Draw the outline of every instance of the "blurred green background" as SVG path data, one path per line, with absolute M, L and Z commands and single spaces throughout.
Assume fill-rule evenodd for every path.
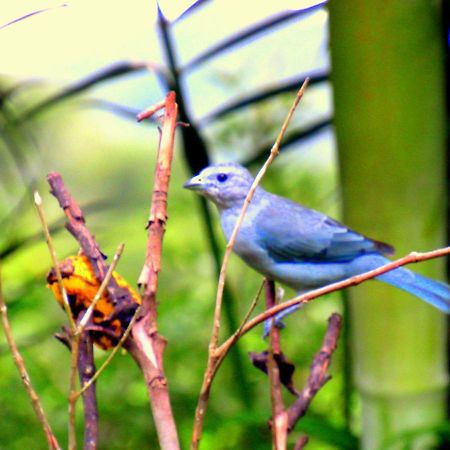
M 262 182 L 265 188 L 338 218 L 341 214 L 362 232 L 396 245 L 399 257 L 410 250 L 428 250 L 443 244 L 445 215 L 445 129 L 444 90 L 446 46 L 441 26 L 446 13 L 424 0 L 378 15 L 377 2 L 353 2 L 353 13 L 334 2 L 331 6 L 331 38 L 328 34 L 329 9 L 311 2 L 262 2 L 256 6 L 234 1 L 160 2 L 160 16 L 154 2 L 141 0 L 131 6 L 99 1 L 70 3 L 0 29 L 1 77 L 0 203 L 2 279 L 14 333 L 49 419 L 60 442 L 66 442 L 69 353 L 53 336 L 66 319 L 44 283 L 50 260 L 31 199 L 31 191 L 39 189 L 50 222 L 55 225 L 54 239 L 60 259 L 77 252 L 77 244 L 61 226 L 62 213 L 48 191 L 44 175 L 56 169 L 85 211 L 88 226 L 110 258 L 121 241 L 127 245 L 117 270 L 133 284 L 142 268 L 158 132 L 155 123 L 135 123 L 134 113 L 161 99 L 168 88 L 177 90 L 182 118 L 193 126 L 178 133 L 169 197 L 169 221 L 165 237 L 159 293 L 159 330 L 168 340 L 165 367 L 183 448 L 188 446 L 197 397 L 205 367 L 217 278 L 217 265 L 225 244 L 213 210 L 206 209 L 197 197 L 181 188 L 184 181 L 209 161 L 239 160 L 255 173 L 276 136 L 301 80 L 309 74 L 313 79 L 291 125 L 287 145 Z M 296 365 L 295 381 L 298 387 L 305 383 L 313 356 L 319 348 L 329 315 L 335 310 L 344 314 L 346 327 L 331 369 L 333 379 L 322 389 L 290 438 L 291 447 L 302 431 L 310 435 L 310 449 L 396 448 L 436 448 L 450 431 L 445 419 L 446 359 L 446 328 L 443 316 L 407 296 L 396 301 L 394 290 L 376 291 L 370 282 L 357 296 L 377 297 L 400 306 L 388 311 L 382 302 L 358 311 L 364 299 L 343 302 L 340 294 L 330 295 L 288 318 L 282 335 L 284 351 Z M 247 335 L 221 368 L 213 388 L 202 445 L 203 449 L 270 448 L 270 438 L 266 424 L 270 411 L 268 383 L 264 375 L 252 367 L 245 354 L 266 349 L 260 328 Z M 125 354 L 116 357 L 99 381 L 100 449 L 158 448 L 145 387 L 135 363 Z M 45 442 L 2 336 L 0 343 L 0 449 L 45 448 Z M 262 279 L 234 256 L 230 266 L 224 337 L 243 316 Z M 418 132 L 436 136 L 429 142 L 401 140 L 417 122 L 405 119 L 412 93 L 397 88 L 422 72 L 429 102 L 419 102 L 423 121 L 436 124 Z M 59 5 L 28 1 L 18 6 L 11 1 L 0 22 L 6 23 L 29 12 Z M 386 106 L 372 94 L 384 82 L 401 119 L 386 121 Z M 392 57 L 384 66 L 378 58 L 388 50 L 373 37 L 385 34 L 386 26 L 401 35 L 390 37 Z M 408 162 L 408 154 L 426 156 L 411 159 L 411 168 L 400 187 L 390 182 Z M 329 56 L 330 47 L 334 81 L 338 155 L 335 143 Z M 402 409 L 416 409 L 421 420 L 397 420 Z M 406 70 L 403 80 L 383 71 L 397 63 Z M 400 331 L 387 345 L 380 339 L 390 326 Z M 428 264 L 428 273 L 443 278 L 442 264 Z M 367 48 L 374 52 L 365 66 L 359 56 Z M 394 214 L 396 201 L 414 215 Z M 414 361 L 405 366 L 405 344 L 414 354 Z M 421 185 L 413 186 L 419 163 L 423 168 Z M 400 379 L 388 380 L 397 364 L 403 371 Z M 151 61 L 156 70 L 145 70 L 135 61 Z M 394 194 L 408 191 L 411 204 Z M 389 138 L 389 124 L 400 134 Z M 404 32 L 418 29 L 416 40 Z M 99 364 L 107 355 L 96 351 Z M 435 375 L 414 383 L 424 373 Z M 408 39 L 413 49 L 403 54 Z M 429 342 L 422 352 L 416 343 Z M 390 186 L 380 199 L 379 189 Z M 368 131 L 354 133 L 355 126 Z

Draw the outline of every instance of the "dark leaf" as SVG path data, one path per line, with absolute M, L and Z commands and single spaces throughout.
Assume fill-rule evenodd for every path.
M 180 128 L 183 151 L 185 159 L 192 175 L 209 165 L 209 155 L 207 145 L 202 135 L 191 119 L 187 107 L 184 102 L 185 97 L 177 66 L 177 60 L 169 25 L 158 5 L 158 25 L 164 54 L 171 77 L 167 77 L 167 88 L 175 91 L 178 105 L 179 121 L 191 124 L 190 126 Z M 248 381 L 245 370 L 242 351 L 238 343 L 231 350 L 230 356 L 236 378 L 240 380 L 236 387 L 243 403 L 247 410 L 251 409 L 253 398 L 251 385 Z M 212 222 L 212 216 L 205 199 L 199 196 L 198 200 L 206 229 L 206 239 L 209 245 L 214 261 L 216 272 L 219 273 L 222 262 L 218 242 Z M 224 311 L 228 332 L 232 333 L 238 325 L 236 313 L 236 300 L 227 286 L 224 288 Z
M 249 39 L 261 33 L 265 32 L 279 24 L 295 19 L 300 16 L 309 14 L 323 7 L 327 2 L 323 1 L 309 7 L 292 11 L 286 11 L 273 16 L 235 34 L 204 52 L 192 60 L 183 67 L 183 71 L 188 71 L 194 69 L 199 65 L 225 51 L 229 50 L 233 47 L 244 42 Z
M 211 0 L 197 0 L 180 15 L 173 23 L 176 23 L 184 19 L 190 15 L 210 1 Z
M 206 125 L 229 114 L 251 105 L 265 100 L 283 93 L 294 91 L 298 90 L 305 80 L 306 76 L 302 76 L 275 86 L 269 87 L 254 94 L 252 94 L 238 100 L 222 106 L 201 119 L 199 123 L 202 126 Z M 324 72 L 325 73 L 320 73 L 308 75 L 310 79 L 309 86 L 327 81 L 329 78 L 329 74 Z
M 34 106 L 23 114 L 19 119 L 20 122 L 31 118 L 48 108 L 64 100 L 89 89 L 90 88 L 102 82 L 124 75 L 134 72 L 146 69 L 148 66 L 148 62 L 139 62 L 121 61 L 103 68 L 85 77 L 64 88 L 58 93 L 46 99 Z
M 18 250 L 26 246 L 30 245 L 43 239 L 42 231 L 38 232 L 19 239 L 11 240 L 4 248 L 0 249 L 0 260 L 4 259 Z M 98 212 L 111 206 L 110 202 L 102 201 L 96 201 L 83 206 L 83 210 L 88 213 Z M 59 219 L 49 225 L 50 234 L 54 234 L 64 229 L 64 219 Z M 8 217 L 2 220 L 2 226 L 7 226 Z M 15 212 L 13 212 L 12 218 L 15 216 Z
M 284 139 L 280 150 L 282 151 L 291 145 L 296 143 L 300 141 L 311 137 L 320 132 L 324 129 L 328 127 L 332 124 L 332 119 L 327 119 L 323 121 L 313 125 L 308 128 L 301 130 L 294 130 L 293 132 L 287 133 Z M 260 149 L 255 151 L 253 156 L 246 161 L 242 162 L 243 166 L 249 167 L 256 164 L 260 164 L 264 162 L 267 158 L 273 144 L 272 142 L 262 146 Z
M 275 353 L 274 358 L 279 370 L 281 383 L 287 388 L 289 392 L 298 397 L 298 392 L 294 386 L 292 378 L 295 370 L 295 366 L 292 362 L 288 360 L 286 356 L 282 352 L 281 354 Z M 269 352 L 265 351 L 261 353 L 249 352 L 249 356 L 250 360 L 254 366 L 262 371 L 267 375 L 267 367 Z
M 105 100 L 99 99 L 87 99 L 81 102 L 82 106 L 92 107 L 94 108 L 103 110 L 124 118 L 129 119 L 136 121 L 136 117 L 141 111 L 137 109 L 132 108 L 113 102 Z M 142 122 L 148 124 L 156 121 L 153 116 L 148 119 Z
M 64 7 L 69 6 L 66 4 L 62 4 L 54 7 L 46 8 L 34 11 L 23 16 L 19 17 L 0 26 L 0 30 L 5 28 L 11 25 L 31 17 L 35 15 L 47 12 L 55 9 Z

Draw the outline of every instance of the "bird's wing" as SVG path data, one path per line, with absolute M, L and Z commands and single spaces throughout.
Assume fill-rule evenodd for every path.
M 375 252 L 389 254 L 393 253 L 393 248 L 389 245 L 368 238 L 348 228 L 342 224 L 317 211 L 311 210 L 281 197 L 270 195 L 270 201 L 268 206 L 260 212 L 254 223 L 259 244 L 267 250 L 271 258 L 278 262 L 299 261 L 305 260 L 312 261 L 342 261 L 351 260 L 357 256 L 362 254 Z

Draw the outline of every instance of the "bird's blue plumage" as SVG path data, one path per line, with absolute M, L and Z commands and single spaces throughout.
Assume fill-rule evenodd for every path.
M 301 292 L 324 286 L 376 268 L 390 262 L 385 256 L 393 253 L 393 249 L 390 245 L 370 239 L 321 213 L 304 207 L 285 198 L 269 193 L 258 187 L 248 208 L 234 246 L 234 251 L 248 264 L 267 277 L 285 284 Z M 241 210 L 245 198 L 254 179 L 244 167 L 234 163 L 228 163 L 207 167 L 198 175 L 192 178 L 185 184 L 186 188 L 194 190 L 213 201 L 218 208 L 224 235 L 229 239 Z M 417 274 L 405 268 L 398 268 L 376 278 L 404 290 L 418 297 L 446 313 L 450 313 L 450 286 Z

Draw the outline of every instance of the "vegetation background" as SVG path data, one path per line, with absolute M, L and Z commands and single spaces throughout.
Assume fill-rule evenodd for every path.
M 264 152 L 274 139 L 301 79 L 309 74 L 313 80 L 294 120 L 286 147 L 262 184 L 268 189 L 338 218 L 344 206 L 346 218 L 370 217 L 377 200 L 364 201 L 363 183 L 375 192 L 403 166 L 411 164 L 410 179 L 382 194 L 386 201 L 393 191 L 425 192 L 420 204 L 432 198 L 444 205 L 444 171 L 445 138 L 444 103 L 429 105 L 421 119 L 438 124 L 432 130 L 437 139 L 425 146 L 402 142 L 400 137 L 382 152 L 368 150 L 370 165 L 359 185 L 345 171 L 341 178 L 334 135 L 329 53 L 331 47 L 339 81 L 334 98 L 372 100 L 354 94 L 364 92 L 356 51 L 342 30 L 361 23 L 365 30 L 373 30 L 373 24 L 382 24 L 401 34 L 389 42 L 405 42 L 405 29 L 424 30 L 409 52 L 396 52 L 390 61 L 411 61 L 416 69 L 427 54 L 436 75 L 424 77 L 428 97 L 444 99 L 445 39 L 441 29 L 445 12 L 422 0 L 392 11 L 392 21 L 379 19 L 375 0 L 371 22 L 361 22 L 370 7 L 343 11 L 332 2 L 331 41 L 328 35 L 328 8 L 311 2 L 244 2 L 216 0 L 191 2 L 161 1 L 159 18 L 154 2 L 141 0 L 127 6 L 105 1 L 77 1 L 63 7 L 45 2 L 7 2 L 0 25 L 40 8 L 55 8 L 0 29 L 1 74 L 0 204 L 2 277 L 14 332 L 46 411 L 61 443 L 66 436 L 69 353 L 52 336 L 66 319 L 45 285 L 45 275 L 51 264 L 29 193 L 36 188 L 43 194 L 45 208 L 55 228 L 54 236 L 60 259 L 77 252 L 77 244 L 61 227 L 61 212 L 46 187 L 45 174 L 56 169 L 87 213 L 88 223 L 105 253 L 111 257 L 119 242 L 127 244 L 118 271 L 130 281 L 136 280 L 144 260 L 147 218 L 158 134 L 156 124 L 136 124 L 134 113 L 161 99 L 167 88 L 175 88 L 184 107 L 184 118 L 194 126 L 179 136 L 169 199 L 169 221 L 165 239 L 163 267 L 160 277 L 160 331 L 169 341 L 165 364 L 178 426 L 184 445 L 189 441 L 195 405 L 206 359 L 216 281 L 217 257 L 212 249 L 225 247 L 215 216 L 193 194 L 182 189 L 183 182 L 206 162 L 236 160 L 256 170 Z M 368 416 L 364 392 L 352 377 L 351 342 L 361 342 L 362 336 L 352 334 L 348 324 L 358 322 L 357 312 L 337 294 L 315 302 L 288 320 L 282 336 L 286 354 L 296 363 L 295 383 L 304 384 L 312 358 L 320 344 L 330 312 L 343 311 L 347 328 L 332 365 L 333 380 L 321 390 L 307 416 L 300 421 L 295 433 L 306 432 L 311 438 L 309 449 L 355 449 L 360 443 L 367 448 L 388 448 L 400 436 L 403 448 L 429 448 L 450 433 L 445 419 L 446 337 L 444 318 L 422 305 L 398 326 L 413 329 L 418 341 L 427 343 L 390 392 L 376 392 L 385 404 L 402 395 L 435 393 L 424 414 L 415 396 L 412 404 L 425 421 L 415 419 L 398 429 L 390 421 L 390 406 L 384 411 L 385 423 L 381 427 Z M 246 336 L 223 366 L 214 387 L 202 446 L 206 449 L 268 448 L 270 440 L 266 424 L 270 409 L 267 379 L 250 365 L 245 353 L 266 349 L 259 329 Z M 134 362 L 125 354 L 116 358 L 98 383 L 100 418 L 100 449 L 157 448 L 145 387 Z M 44 440 L 3 339 L 0 343 L 0 449 L 44 448 Z M 397 233 L 394 244 L 405 251 L 426 250 L 443 244 L 444 207 L 409 216 L 384 214 L 374 238 L 389 240 L 383 221 L 399 220 L 399 228 L 406 231 L 411 224 L 434 223 L 423 239 L 405 239 Z M 228 330 L 241 319 L 260 282 L 260 276 L 233 257 L 226 313 Z M 406 340 L 408 348 L 416 344 L 400 333 L 386 344 L 381 339 L 391 319 L 394 325 L 419 303 L 406 296 L 399 307 L 384 317 L 383 305 L 366 319 L 369 323 L 376 313 L 382 323 L 369 338 L 380 355 Z M 435 162 L 425 169 L 424 183 L 408 190 L 421 159 L 406 158 L 389 164 L 390 155 L 412 144 L 410 152 Z M 378 374 L 381 386 L 397 364 L 405 368 L 403 346 L 380 362 L 364 347 L 373 366 L 385 369 Z M 372 124 L 378 113 L 375 108 L 349 120 L 336 103 L 337 126 L 346 121 L 349 129 L 365 117 Z M 341 169 L 357 151 L 345 140 L 345 126 L 338 136 Z M 418 389 L 409 378 L 421 366 L 433 374 Z M 369 180 L 377 157 L 392 169 Z M 341 203 L 341 179 L 346 200 L 355 191 L 356 214 Z M 384 120 L 367 134 L 372 137 L 398 123 Z M 410 108 L 406 88 L 392 104 Z M 442 278 L 442 268 L 431 265 L 428 272 Z M 421 334 L 418 324 L 425 316 L 429 327 Z M 369 40 L 370 45 L 384 55 L 387 49 Z M 406 83 L 392 78 L 380 78 L 387 84 Z M 357 104 L 345 104 L 346 110 L 361 111 Z M 150 71 L 142 67 L 140 61 L 152 62 Z M 352 174 L 365 165 L 356 161 Z M 366 438 L 377 434 L 376 446 Z M 414 126 L 400 114 L 400 123 Z M 392 194 L 390 209 L 399 201 Z M 398 16 L 407 18 L 398 28 Z M 244 108 L 235 102 L 248 99 Z M 106 354 L 97 351 L 99 362 Z M 353 72 L 345 73 L 346 62 Z

